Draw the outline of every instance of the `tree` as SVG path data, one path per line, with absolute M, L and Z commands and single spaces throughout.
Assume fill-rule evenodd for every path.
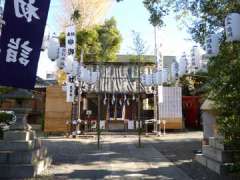
M 108 0 L 62 0 L 61 2 L 61 6 L 63 10 L 63 11 L 60 15 L 59 13 L 60 19 L 63 19 L 62 23 L 62 27 L 64 27 L 69 24 L 69 20 L 72 20 L 76 25 L 79 30 L 81 29 L 93 27 L 98 24 L 101 24 L 103 21 L 108 9 L 111 7 L 112 1 Z
M 189 27 L 189 31 L 195 41 L 203 45 L 205 41 L 206 36 L 213 33 L 218 33 L 222 36 L 221 41 L 220 52 L 218 56 L 210 59 L 208 70 L 209 74 L 208 87 L 209 94 L 211 98 L 215 103 L 218 114 L 218 118 L 217 120 L 219 131 L 224 137 L 227 143 L 236 144 L 235 148 L 240 148 L 240 102 L 240 87 L 239 83 L 240 75 L 240 42 L 229 43 L 225 43 L 226 36 L 223 32 L 224 28 L 224 20 L 227 14 L 233 12 L 240 12 L 240 5 L 239 0 L 174 0 L 176 1 L 168 0 L 163 1 L 157 0 L 144 0 L 144 4 L 151 14 L 150 21 L 153 25 L 160 26 L 164 25 L 163 17 L 169 14 L 171 11 L 176 13 L 179 17 L 179 19 L 183 19 L 189 16 L 193 16 L 193 21 L 188 22 Z M 236 159 L 237 165 L 240 161 L 240 158 Z
M 122 40 L 119 30 L 117 29 L 116 22 L 113 17 L 110 20 L 106 20 L 104 24 L 102 25 L 98 25 L 94 27 L 86 29 L 82 29 L 77 31 L 77 56 L 79 59 L 81 52 L 84 52 L 84 61 L 112 61 L 116 60 L 117 56 L 116 55 L 120 48 L 120 44 Z M 62 46 L 65 44 L 65 34 L 61 32 L 60 38 L 60 42 Z
M 202 72 L 200 71 L 194 74 L 186 74 L 179 78 L 178 82 L 177 80 L 177 85 L 181 87 L 182 87 L 182 92 L 183 96 L 189 96 L 193 95 L 194 96 L 198 95 L 205 96 L 207 93 L 207 84 L 209 77 L 207 72 Z
M 104 21 L 106 22 L 102 25 L 97 27 L 97 31 L 99 36 L 100 47 L 99 59 L 103 61 L 111 61 L 116 60 L 117 56 L 116 55 L 120 48 L 120 46 L 122 39 L 119 31 L 117 28 L 116 24 L 116 20 L 113 18 L 109 19 L 111 20 Z
M 138 128 L 138 144 L 140 148 L 142 146 L 141 141 L 141 136 L 142 132 L 141 121 L 141 103 L 140 86 L 140 62 L 142 57 L 146 50 L 145 45 L 145 43 L 143 39 L 141 38 L 140 33 L 138 33 L 134 31 L 132 31 L 133 37 L 133 49 L 138 57 L 138 62 L 137 60 L 138 68 L 138 84 L 137 88 L 138 94 L 138 108 L 137 112 Z

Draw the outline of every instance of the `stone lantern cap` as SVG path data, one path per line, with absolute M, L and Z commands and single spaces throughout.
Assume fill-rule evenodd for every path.
M 0 95 L 0 98 L 3 99 L 33 99 L 33 95 L 30 91 L 23 89 L 17 89 L 13 91 L 6 94 L 4 94 Z
M 214 102 L 212 100 L 208 99 L 206 99 L 202 105 L 200 109 L 204 111 L 210 111 L 215 109 L 214 106 Z

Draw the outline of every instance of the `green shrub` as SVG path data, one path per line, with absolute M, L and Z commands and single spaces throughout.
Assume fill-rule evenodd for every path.
M 3 135 L 3 131 L 9 128 L 9 126 L 15 122 L 16 121 L 16 117 L 14 113 L 10 111 L 0 111 L 0 139 L 2 139 Z

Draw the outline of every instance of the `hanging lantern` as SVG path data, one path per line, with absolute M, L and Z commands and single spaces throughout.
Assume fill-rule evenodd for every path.
M 97 82 L 98 78 L 98 72 L 92 72 L 91 79 L 91 83 L 94 84 Z
M 153 81 L 152 74 L 148 74 L 147 76 L 146 74 L 146 86 L 150 86 L 153 85 Z
M 140 77 L 141 81 L 141 83 L 144 85 L 142 86 L 146 86 L 147 82 L 146 84 L 146 74 L 145 74 Z
M 87 69 L 85 68 L 83 72 L 85 73 L 83 74 L 82 75 L 82 80 L 87 83 L 90 84 L 91 82 L 91 74 L 90 76 L 91 72 Z
M 158 71 L 152 74 L 152 81 L 153 85 L 160 85 L 162 82 L 162 71 Z
M 73 69 L 73 63 L 74 59 L 73 61 L 73 56 L 67 56 L 65 64 L 64 71 L 69 74 L 72 73 Z
M 185 74 L 186 74 L 187 70 L 187 61 L 188 61 L 185 52 L 180 59 L 179 68 L 179 75 L 181 76 Z
M 57 81 L 59 85 L 60 85 L 64 84 L 67 79 L 66 73 L 62 70 L 58 70 L 57 73 Z
M 216 34 L 211 34 L 213 35 L 209 35 L 206 40 L 206 46 L 205 44 L 206 48 L 205 46 L 206 50 L 206 56 L 209 57 L 216 57 L 218 55 L 219 51 L 220 43 L 220 39 L 218 35 Z
M 228 15 L 225 19 L 225 24 L 226 40 L 227 42 L 240 41 L 240 14 L 238 13 L 232 13 Z
M 79 69 L 79 62 L 76 60 L 74 60 L 72 64 L 72 74 L 73 76 L 77 76 Z
M 59 56 L 59 53 L 60 43 L 57 37 L 56 36 L 52 36 L 54 37 L 50 38 L 48 45 L 48 58 L 52 60 L 52 61 L 56 60 Z
M 81 66 L 80 65 L 79 71 L 81 72 L 78 73 L 78 77 L 80 81 L 88 82 L 90 79 L 89 75 L 90 77 L 90 73 L 85 67 Z
M 161 71 L 162 76 L 161 74 L 162 78 L 162 83 L 164 83 L 168 82 L 168 68 L 163 68 L 162 73 Z

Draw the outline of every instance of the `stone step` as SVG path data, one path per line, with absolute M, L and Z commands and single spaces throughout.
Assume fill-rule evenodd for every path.
M 224 151 L 220 149 L 218 149 L 208 145 L 204 145 L 203 147 L 202 145 L 202 152 L 204 155 L 209 157 L 210 158 L 219 162 L 225 163 L 229 163 L 233 162 L 234 153 L 236 153 L 236 151 L 229 151 L 231 150 L 226 151 L 226 150 Z
M 41 148 L 32 150 L 24 151 L 0 151 L 0 164 L 31 164 L 47 157 L 47 149 L 43 147 Z
M 15 130 L 17 131 L 8 131 L 4 132 L 4 140 L 7 141 L 26 141 L 33 140 L 36 136 L 34 131 L 19 131 Z
M 233 149 L 236 147 L 228 145 L 224 144 L 223 139 L 223 138 L 210 137 L 209 140 L 209 145 L 214 148 L 225 151 L 235 150 Z
M 35 176 L 40 174 L 50 165 L 52 160 L 49 158 L 45 158 L 45 159 L 38 162 L 32 165 L 30 164 L 8 165 L 10 164 L 0 165 L 0 179 L 15 178 L 13 179 L 22 178 L 30 178 L 35 177 Z
M 0 144 L 0 151 L 25 151 L 34 149 L 35 145 L 35 141 L 8 141 L 10 142 L 6 141 L 1 141 Z
M 221 175 L 225 175 L 227 174 L 226 165 L 223 163 L 221 163 L 212 159 L 208 157 L 203 154 L 196 154 L 195 159 L 196 161 L 204 166 L 217 173 Z
M 25 151 L 30 150 L 37 149 L 42 147 L 42 141 L 39 139 L 33 139 L 35 140 L 27 141 L 4 141 L 6 140 L 0 141 L 0 151 Z

